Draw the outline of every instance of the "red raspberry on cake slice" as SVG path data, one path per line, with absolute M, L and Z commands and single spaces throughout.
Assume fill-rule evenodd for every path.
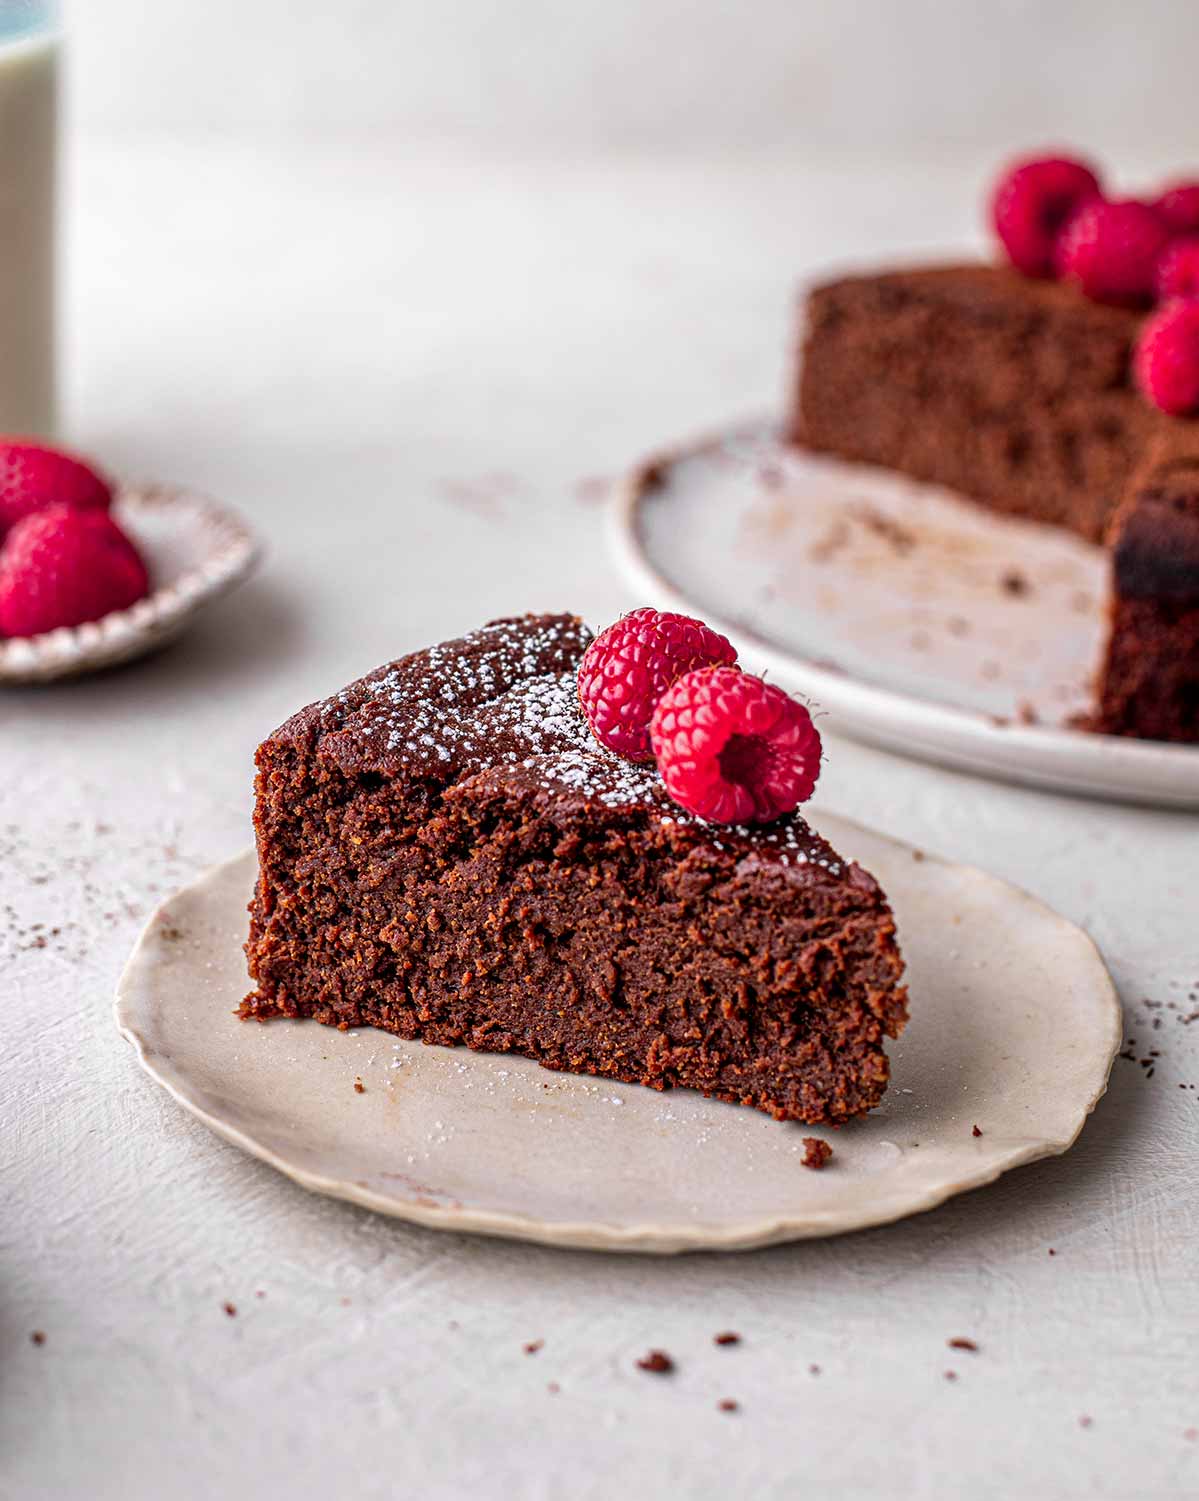
M 705 820 L 728 823 L 766 823 L 795 810 L 812 795 L 820 771 L 821 741 L 808 709 L 777 686 L 731 667 L 718 667 L 693 671 L 677 680 L 660 699 L 652 721 L 651 738 L 657 763 L 669 793 L 681 805 Z
M 699 620 L 680 614 L 642 607 L 627 614 L 599 634 L 588 647 L 579 670 L 578 689 L 580 702 L 590 730 L 599 742 L 615 753 L 633 761 L 653 761 L 654 755 L 650 742 L 650 722 L 659 699 L 669 686 L 683 674 L 701 667 L 735 663 L 737 654 L 728 640 Z

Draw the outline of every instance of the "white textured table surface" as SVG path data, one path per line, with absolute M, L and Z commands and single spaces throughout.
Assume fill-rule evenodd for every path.
M 456 163 L 378 146 L 274 154 L 236 146 L 91 141 L 74 161 L 69 310 L 73 436 L 122 472 L 193 483 L 244 509 L 271 541 L 267 568 L 169 653 L 108 677 L 0 697 L 0 934 L 7 1016 L 0 1065 L 0 1496 L 23 1497 L 619 1496 L 1183 1497 L 1199 1490 L 1199 1188 L 1199 1029 L 1178 1019 L 1199 1007 L 1199 819 L 1056 798 L 937 771 L 833 740 L 816 810 L 825 805 L 1029 887 L 1093 933 L 1119 982 L 1138 1056 L 1158 1049 L 1154 1071 L 1117 1061 L 1111 1090 L 1074 1151 L 898 1227 L 769 1253 L 659 1261 L 570 1254 L 414 1230 L 307 1194 L 207 1133 L 143 1076 L 110 1021 L 112 985 L 142 920 L 162 894 L 247 842 L 252 747 L 289 711 L 390 656 L 512 609 L 573 607 L 602 622 L 630 604 L 602 552 L 598 482 L 658 443 L 776 403 L 794 276 L 857 246 L 865 257 L 963 242 L 975 218 L 974 170 L 886 173 L 788 163 Z M 677 1375 L 655 1380 L 632 1364 L 651 1345 L 675 1355 Z M 745 1336 L 734 1350 L 711 1344 L 724 1327 Z M 945 1348 L 964 1334 L 979 1354 Z

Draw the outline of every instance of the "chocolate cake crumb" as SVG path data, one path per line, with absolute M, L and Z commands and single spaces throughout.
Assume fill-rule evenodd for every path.
M 809 1365 L 809 1374 L 815 1377 L 820 1375 L 822 1370 L 821 1366 L 813 1363 Z
M 972 1352 L 978 1352 L 980 1347 L 974 1340 L 967 1337 L 953 1337 L 946 1342 L 949 1348 Z
M 231 1318 L 237 1316 L 237 1308 L 232 1302 L 226 1301 L 223 1305 L 223 1309 L 227 1316 Z
M 43 1330 L 34 1330 L 30 1336 L 31 1342 L 36 1346 L 43 1346 L 46 1341 L 46 1336 Z
M 851 508 L 850 515 L 866 529 L 889 545 L 895 553 L 902 556 L 910 552 L 916 545 L 916 535 L 892 517 L 878 510 L 868 502 L 862 502 Z
M 972 1135 L 975 1139 L 981 1137 L 983 1134 L 980 1128 L 976 1123 L 972 1127 Z
M 1000 579 L 1000 585 L 1005 593 L 1017 597 L 1026 595 L 1029 591 L 1030 587 L 1026 577 L 1017 570 L 1012 569 L 1005 572 Z
M 638 1368 L 651 1373 L 660 1374 L 668 1374 L 674 1370 L 674 1361 L 666 1352 L 656 1349 L 651 1349 L 648 1354 L 635 1362 Z
M 829 560 L 850 540 L 850 530 L 844 518 L 838 518 L 821 538 L 817 539 L 808 549 L 808 556 L 812 562 L 823 563 Z
M 365 1091 L 365 1087 L 360 1077 L 356 1077 L 354 1084 L 354 1091 L 358 1094 L 362 1095 Z
M 526 1342 L 523 1346 L 524 1353 L 527 1355 L 533 1355 L 539 1352 L 544 1346 L 544 1340 L 539 1338 Z
M 828 1143 L 818 1138 L 810 1137 L 803 1138 L 804 1154 L 802 1161 L 802 1166 L 809 1169 L 818 1171 L 823 1169 L 833 1154 L 833 1149 Z
M 736 1400 L 727 1398 L 719 1401 L 717 1405 L 718 1409 L 723 1412 L 732 1413 L 739 1410 L 739 1404 Z
M 741 1336 L 737 1333 L 733 1331 L 725 1331 L 718 1334 L 714 1337 L 714 1343 L 719 1346 L 727 1346 L 739 1344 L 741 1340 Z
M 1057 1255 L 1055 1248 L 1048 1248 L 1048 1255 L 1052 1257 Z
M 951 1369 L 944 1370 L 944 1379 L 949 1382 L 955 1382 L 959 1379 L 956 1371 Z

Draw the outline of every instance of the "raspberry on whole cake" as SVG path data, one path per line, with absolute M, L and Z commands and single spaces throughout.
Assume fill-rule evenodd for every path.
M 795 810 L 743 825 L 707 823 L 674 800 L 657 766 L 617 756 L 592 735 L 579 700 L 579 669 L 593 637 L 574 616 L 543 615 L 504 620 L 394 662 L 290 719 L 258 749 L 255 822 L 259 867 L 247 953 L 255 990 L 240 1008 L 245 1018 L 310 1017 L 338 1027 L 373 1025 L 407 1038 L 523 1055 L 550 1067 L 662 1088 L 678 1084 L 791 1121 L 839 1123 L 879 1103 L 889 1078 L 884 1039 L 898 1035 L 907 1017 L 893 914 L 876 880 L 833 850 Z M 803 787 L 778 781 L 788 755 L 819 754 L 799 733 L 772 749 L 773 718 L 746 718 L 744 753 L 724 765 L 724 777 L 794 804 Z M 746 675 L 745 698 L 758 702 L 757 680 Z
M 1179 473 L 1194 496 L 1199 446 L 1199 303 L 1185 297 L 1199 271 L 1195 255 L 1199 189 L 1182 183 L 1152 203 L 1104 200 L 1088 167 L 1055 157 L 1016 165 L 993 199 L 993 223 L 1010 265 L 963 264 L 850 276 L 818 286 L 805 296 L 800 370 L 786 429 L 788 440 L 806 448 L 947 486 L 990 508 L 1069 529 L 1112 553 L 1109 637 L 1099 671 L 1093 728 L 1107 734 L 1199 742 L 1199 656 L 1191 600 L 1199 596 L 1199 505 L 1178 497 Z M 1120 553 L 1136 546 L 1135 587 Z M 1156 292 L 1171 299 L 1153 313 L 1149 306 Z M 1162 475 L 1169 475 L 1170 504 L 1162 502 Z

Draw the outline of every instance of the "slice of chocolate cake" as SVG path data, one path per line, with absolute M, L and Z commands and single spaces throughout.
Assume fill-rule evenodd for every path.
M 1114 549 L 1108 647 L 1098 672 L 1097 711 L 1088 726 L 1106 733 L 1176 741 L 1199 741 L 1199 647 L 1195 619 L 1199 580 L 1193 477 L 1199 472 L 1199 420 L 1166 415 L 1131 385 L 1131 353 L 1143 320 L 1139 313 L 1090 301 L 1073 285 L 1030 278 L 1004 268 L 975 264 L 847 277 L 812 290 L 805 303 L 801 366 L 787 428 L 790 440 L 805 447 L 948 486 L 994 509 L 1059 526 Z M 1156 479 L 1179 464 L 1165 490 Z
M 455 641 L 407 656 L 292 718 L 259 748 L 255 822 L 260 869 L 247 952 L 256 990 L 242 1005 L 245 1018 L 310 1017 L 341 1028 L 367 1024 L 428 1042 L 519 1053 L 550 1067 L 661 1087 L 679 1085 L 805 1123 L 845 1121 L 879 1103 L 889 1077 L 883 1039 L 898 1034 L 907 1018 L 901 961 L 887 899 L 871 876 L 838 856 L 797 814 L 755 828 L 704 825 L 670 800 L 655 769 L 618 759 L 591 740 L 577 703 L 576 673 L 590 634 L 570 616 L 529 616 L 497 622 Z

